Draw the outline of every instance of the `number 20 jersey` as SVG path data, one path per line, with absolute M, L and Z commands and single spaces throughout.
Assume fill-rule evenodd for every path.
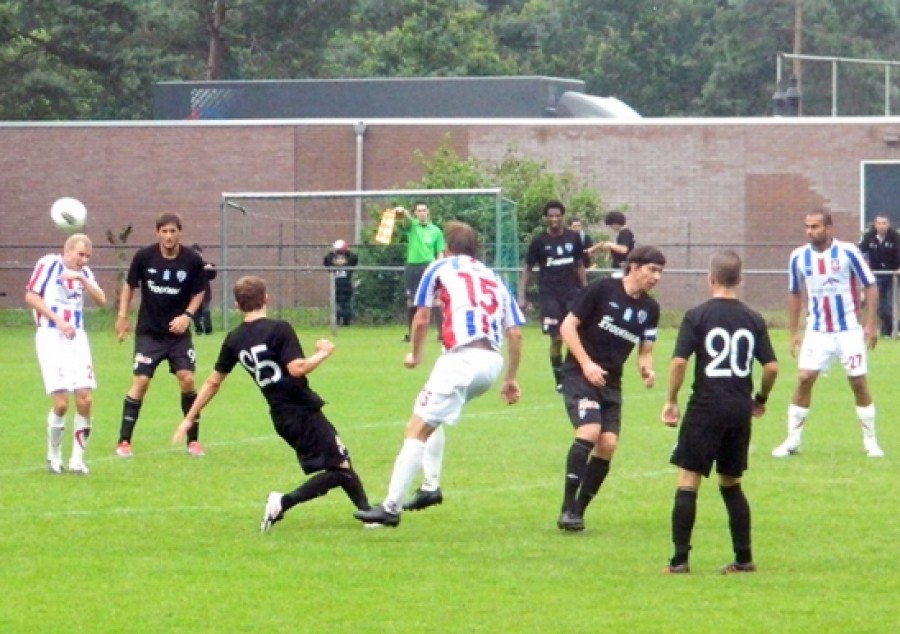
M 417 290 L 414 303 L 418 307 L 433 307 L 437 296 L 443 306 L 443 322 L 441 328 L 441 339 L 445 350 L 451 350 L 471 343 L 480 339 L 487 339 L 494 350 L 500 350 L 505 330 L 525 324 L 524 316 L 502 279 L 489 267 L 472 257 L 457 255 L 432 262 L 424 273 Z
M 752 365 L 755 360 L 764 365 L 777 360 L 773 349 L 765 322 L 761 315 L 736 299 L 714 298 L 688 311 L 683 318 L 676 341 L 673 357 L 688 359 L 695 354 L 694 380 L 689 405 L 716 408 L 724 404 L 728 405 L 745 404 L 749 416 L 752 390 Z

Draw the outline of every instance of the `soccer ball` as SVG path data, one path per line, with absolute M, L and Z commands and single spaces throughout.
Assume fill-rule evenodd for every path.
M 79 200 L 69 197 L 65 197 L 57 200 L 52 204 L 50 211 L 50 216 L 53 221 L 59 228 L 69 232 L 73 232 L 81 229 L 85 226 L 87 211 L 84 205 Z

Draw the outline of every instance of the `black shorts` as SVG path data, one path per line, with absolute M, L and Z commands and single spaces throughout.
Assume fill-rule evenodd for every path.
M 602 433 L 612 433 L 618 436 L 620 432 L 622 400 L 621 390 L 617 388 L 604 387 L 600 388 L 591 384 L 579 370 L 570 369 L 563 372 L 561 377 L 563 389 L 564 404 L 571 423 L 574 429 L 586 424 L 600 424 Z
M 341 441 L 335 428 L 321 411 L 310 412 L 299 409 L 293 409 L 272 414 L 275 430 L 294 450 L 302 470 L 307 474 L 331 468 L 336 468 L 349 459 L 349 452 Z
M 420 282 L 425 271 L 430 263 L 423 263 L 419 264 L 406 264 L 404 270 L 404 281 L 406 297 L 408 301 L 413 301 Z
M 541 295 L 540 300 L 541 327 L 543 333 L 552 336 L 558 336 L 561 323 L 569 312 L 574 302 L 574 296 L 569 298 L 564 299 L 554 296 L 545 296 Z
M 183 370 L 195 371 L 196 355 L 190 334 L 174 335 L 158 336 L 142 334 L 136 336 L 135 341 L 133 371 L 134 376 L 146 376 L 152 378 L 158 365 L 164 360 L 168 360 L 170 372 L 174 374 Z
M 703 410 L 688 407 L 679 431 L 677 443 L 670 459 L 671 464 L 708 477 L 715 461 L 717 473 L 734 478 L 740 478 L 748 467 L 748 454 L 752 428 L 750 409 L 725 411 Z

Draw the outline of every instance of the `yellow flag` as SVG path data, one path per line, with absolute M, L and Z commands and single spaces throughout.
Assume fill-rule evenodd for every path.
M 390 208 L 383 211 L 379 227 L 374 239 L 375 243 L 383 245 L 390 244 L 395 223 L 396 213 L 395 209 Z

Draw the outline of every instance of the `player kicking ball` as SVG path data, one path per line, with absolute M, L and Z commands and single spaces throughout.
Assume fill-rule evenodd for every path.
M 402 447 L 396 458 L 386 497 L 381 504 L 355 513 L 354 517 L 364 523 L 396 527 L 400 524 L 401 503 L 413 479 L 422 468 L 428 439 L 443 424 L 455 424 L 467 402 L 489 390 L 503 371 L 504 359 L 500 351 L 504 332 L 508 347 L 507 362 L 500 392 L 503 399 L 510 405 L 519 401 L 520 390 L 516 377 L 521 355 L 521 329 L 524 318 L 518 306 L 497 274 L 475 258 L 477 243 L 473 229 L 463 222 L 448 222 L 443 230 L 449 256 L 429 264 L 423 275 L 415 296 L 416 313 L 412 325 L 412 351 L 405 356 L 404 365 L 411 370 L 420 364 L 436 294 L 445 308 L 442 329 L 443 352 L 437 360 L 426 384 L 419 393 L 406 428 Z
M 316 341 L 316 352 L 309 357 L 305 356 L 295 331 L 287 321 L 267 318 L 266 308 L 269 300 L 264 280 L 254 276 L 244 276 L 235 283 L 234 294 L 237 305 L 244 315 L 242 323 L 225 337 L 213 371 L 206 380 L 194 403 L 173 435 L 173 444 L 183 441 L 203 409 L 217 394 L 221 385 L 236 365 L 241 364 L 259 388 L 268 403 L 271 417 L 276 432 L 295 451 L 301 468 L 306 475 L 315 474 L 295 489 L 285 494 L 275 491 L 269 493 L 266 499 L 260 530 L 265 533 L 294 506 L 324 495 L 334 487 L 341 487 L 357 509 L 363 511 L 370 508 L 362 482 L 352 466 L 348 451 L 341 441 L 334 427 L 321 411 L 325 401 L 309 387 L 307 375 L 321 365 L 334 351 L 334 343 L 323 339 Z

